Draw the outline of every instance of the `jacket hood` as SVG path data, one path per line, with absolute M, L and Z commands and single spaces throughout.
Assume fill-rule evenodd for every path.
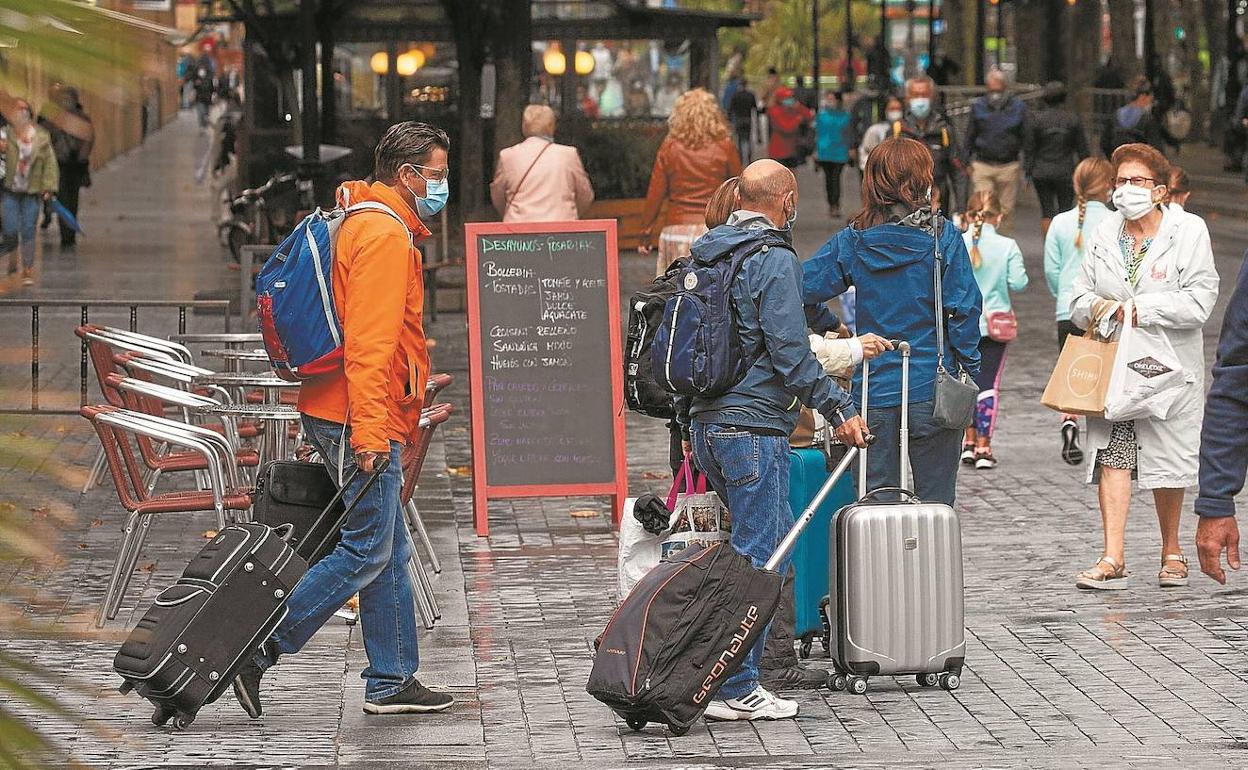
M 1144 115 L 1144 110 L 1138 107 L 1128 104 L 1118 109 L 1116 113 L 1116 118 L 1118 122 L 1123 128 L 1132 129 L 1140 122 Z
M 933 250 L 933 239 L 929 233 L 917 228 L 894 224 L 883 224 L 860 231 L 854 231 L 859 241 L 859 253 L 864 264 L 872 273 L 897 269 L 924 260 Z M 942 253 L 947 252 L 950 233 L 959 238 L 962 233 L 946 221 L 942 226 Z
M 692 246 L 691 252 L 695 259 L 703 260 L 716 258 L 750 241 L 761 239 L 766 230 L 729 225 L 721 225 L 709 231 L 696 240 Z
M 392 188 L 379 182 L 370 183 L 358 180 L 342 183 L 335 194 L 338 205 L 347 206 L 367 201 L 382 203 L 394 211 L 403 221 L 416 240 L 428 237 L 431 233 L 403 198 Z

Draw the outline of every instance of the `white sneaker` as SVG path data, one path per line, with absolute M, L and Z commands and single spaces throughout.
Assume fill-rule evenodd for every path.
M 799 703 L 781 698 L 766 690 L 760 684 L 751 692 L 740 698 L 711 701 L 704 714 L 707 719 L 724 721 L 745 720 L 766 720 L 787 719 L 796 717 L 799 710 Z

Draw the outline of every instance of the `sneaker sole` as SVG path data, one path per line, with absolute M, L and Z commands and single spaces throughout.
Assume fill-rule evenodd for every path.
M 1062 430 L 1063 446 L 1061 452 L 1061 456 L 1064 462 L 1072 466 L 1082 464 L 1084 457 L 1084 453 L 1078 446 L 1078 427 L 1075 425 L 1063 425 Z
M 363 707 L 363 713 L 371 715 L 387 715 L 417 713 L 432 713 L 444 711 L 450 708 L 454 702 L 452 701 L 442 705 L 424 706 L 413 704 L 375 704 L 366 702 Z

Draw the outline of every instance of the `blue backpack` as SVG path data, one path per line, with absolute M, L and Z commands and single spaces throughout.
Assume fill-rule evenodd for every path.
M 341 369 L 343 360 L 343 329 L 334 303 L 333 284 L 334 246 L 339 228 L 348 216 L 365 211 L 386 213 L 407 227 L 393 210 L 381 203 L 366 201 L 352 206 L 325 211 L 318 209 L 307 216 L 265 262 L 256 279 L 257 315 L 264 346 L 274 372 L 285 381 L 300 381 Z
M 662 318 L 651 349 L 654 378 L 668 391 L 678 395 L 713 398 L 723 394 L 742 381 L 757 356 L 745 351 L 739 335 L 737 313 L 732 297 L 732 287 L 745 261 L 755 254 L 776 247 L 790 248 L 787 242 L 774 233 L 764 232 L 763 237 L 744 242 L 728 252 L 712 256 L 695 256 L 679 277 L 680 290 L 666 302 Z

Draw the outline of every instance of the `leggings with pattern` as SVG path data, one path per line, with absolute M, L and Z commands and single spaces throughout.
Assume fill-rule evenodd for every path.
M 1007 344 L 993 340 L 986 336 L 981 338 L 979 345 L 981 364 L 980 371 L 976 378 L 976 383 L 980 391 L 978 398 L 974 424 L 975 431 L 980 436 L 991 438 L 993 434 L 1000 407 L 1000 383 L 1005 361 Z

